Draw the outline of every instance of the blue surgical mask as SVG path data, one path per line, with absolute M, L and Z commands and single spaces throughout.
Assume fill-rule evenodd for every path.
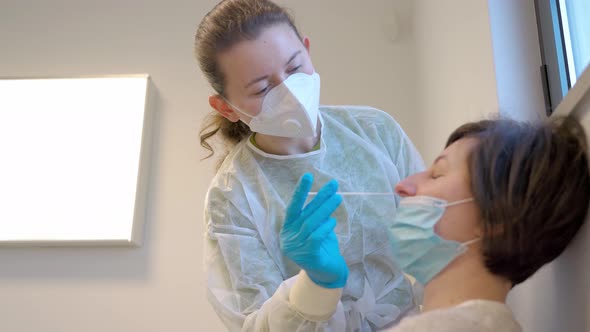
M 443 239 L 435 233 L 434 227 L 441 218 L 448 207 L 473 201 L 473 197 L 449 203 L 437 198 L 425 196 L 414 196 L 401 199 L 394 221 L 391 228 L 393 252 L 398 263 L 404 272 L 411 275 L 423 285 L 427 283 L 458 256 L 466 251 L 468 245 L 480 239 L 475 239 L 464 243 Z

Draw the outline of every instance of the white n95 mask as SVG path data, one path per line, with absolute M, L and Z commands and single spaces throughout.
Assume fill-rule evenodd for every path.
M 287 137 L 308 137 L 315 136 L 319 109 L 320 83 L 320 75 L 314 72 L 312 75 L 301 73 L 296 73 L 291 75 L 280 84 L 269 91 L 263 100 L 261 112 L 255 116 L 250 116 L 231 104 L 230 104 L 235 110 L 244 115 L 251 118 L 248 125 L 253 132 L 274 136 Z
M 463 243 L 442 238 L 434 232 L 434 227 L 444 214 L 446 208 L 473 201 L 473 197 L 466 199 L 449 203 L 437 198 L 426 196 L 414 196 L 401 199 L 393 222 L 390 227 L 392 239 L 392 249 L 397 262 L 403 271 L 415 277 L 422 285 L 426 284 L 454 260 L 458 256 L 462 254 L 468 249 L 468 244 L 481 240 L 477 238 Z

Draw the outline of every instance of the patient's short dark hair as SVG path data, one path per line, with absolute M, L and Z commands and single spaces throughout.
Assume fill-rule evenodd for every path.
M 447 146 L 462 138 L 473 137 L 479 141 L 469 156 L 471 185 L 475 200 L 481 211 L 483 227 L 482 250 L 486 266 L 490 272 L 508 279 L 515 285 L 527 279 L 541 267 L 561 254 L 581 227 L 586 217 L 590 199 L 590 178 L 588 165 L 586 139 L 582 126 L 572 117 L 564 117 L 537 123 L 524 123 L 506 119 L 487 120 L 465 124 L 452 133 L 447 142 Z

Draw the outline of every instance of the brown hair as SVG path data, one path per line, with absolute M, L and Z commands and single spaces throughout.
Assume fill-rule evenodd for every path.
M 464 137 L 474 137 L 479 141 L 469 156 L 471 185 L 475 201 L 481 212 L 483 227 L 482 250 L 486 266 L 490 272 L 508 279 L 515 285 L 527 279 L 545 264 L 559 256 L 566 248 L 585 220 L 590 200 L 590 178 L 585 134 L 580 124 L 573 117 L 565 117 L 534 124 L 521 123 L 510 120 L 486 120 L 463 125 L 450 135 L 447 146 Z
M 256 39 L 264 28 L 280 24 L 288 24 L 301 40 L 301 36 L 298 31 L 290 14 L 283 8 L 268 0 L 224 0 L 217 4 L 202 20 L 196 32 L 194 50 L 201 70 L 212 87 L 219 95 L 225 96 L 224 76 L 219 68 L 217 60 L 218 54 L 230 48 L 240 41 Z M 241 122 L 231 122 L 216 112 L 212 112 L 205 120 L 200 132 L 200 145 L 211 152 L 206 158 L 212 156 L 214 152 L 207 140 L 214 136 L 219 132 L 226 143 L 235 144 L 251 134 L 249 127 Z

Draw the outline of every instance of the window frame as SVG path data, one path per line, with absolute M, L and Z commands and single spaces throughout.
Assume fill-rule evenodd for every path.
M 569 74 L 565 40 L 560 7 L 560 2 L 556 0 L 534 0 L 536 16 L 542 63 L 540 68 L 545 99 L 546 113 L 548 116 L 552 114 L 572 86 Z

